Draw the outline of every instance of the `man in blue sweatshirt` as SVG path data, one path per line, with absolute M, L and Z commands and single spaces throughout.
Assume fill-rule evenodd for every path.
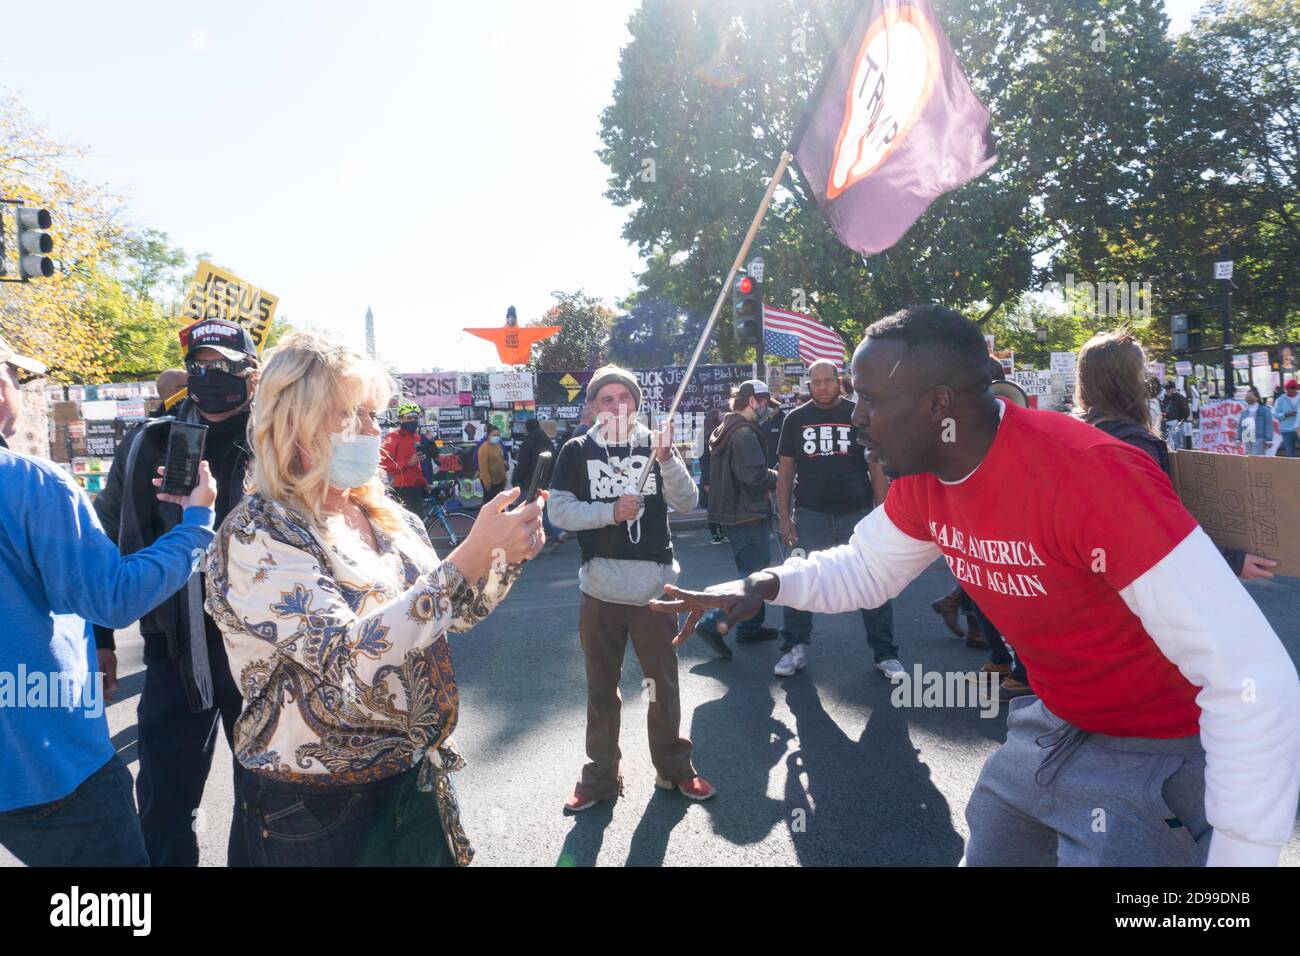
M 9 451 L 0 437 L 0 641 L 0 843 L 28 866 L 148 865 L 133 798 L 131 775 L 113 749 L 103 709 L 103 688 L 89 623 L 125 628 L 185 584 L 212 538 L 216 484 L 205 462 L 198 485 L 188 497 L 158 495 L 183 509 L 183 521 L 149 547 L 123 558 L 103 530 L 85 494 L 59 466 Z M 0 388 L 0 423 L 7 420 L 15 389 Z M 9 360 L 0 353 L 0 377 L 15 378 Z

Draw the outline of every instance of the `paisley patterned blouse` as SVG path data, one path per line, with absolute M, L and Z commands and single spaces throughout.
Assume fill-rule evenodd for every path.
M 466 630 L 483 619 L 505 596 L 520 573 L 521 565 L 496 566 L 472 586 L 449 561 L 433 562 L 374 526 L 383 575 L 335 547 L 282 505 L 253 494 L 226 517 L 208 554 L 206 608 L 223 631 L 232 671 L 245 702 L 235 729 L 236 757 L 245 768 L 281 781 L 346 785 L 381 780 L 413 768 L 422 757 L 421 788 L 438 792 L 445 828 L 460 863 L 473 854 L 460 832 L 453 793 L 444 775 L 465 765 L 450 737 L 457 721 L 458 695 L 446 633 Z M 407 514 L 413 532 L 427 544 L 424 529 Z

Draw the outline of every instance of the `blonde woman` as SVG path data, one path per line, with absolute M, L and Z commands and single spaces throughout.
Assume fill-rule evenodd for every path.
M 450 737 L 457 720 L 458 696 L 446 633 L 467 630 L 491 612 L 544 542 L 538 503 L 507 512 L 519 492 L 504 494 L 483 508 L 468 539 L 442 560 L 434 553 L 418 521 L 384 493 L 379 477 L 379 412 L 389 405 L 391 380 L 375 362 L 317 336 L 293 334 L 274 350 L 262 376 L 250 430 L 254 456 L 247 499 L 224 520 L 209 556 L 207 608 L 224 633 L 232 670 L 245 702 L 235 730 L 236 756 L 243 768 L 232 839 L 244 841 L 252 865 L 466 865 L 474 853 L 461 826 L 451 773 L 465 765 Z

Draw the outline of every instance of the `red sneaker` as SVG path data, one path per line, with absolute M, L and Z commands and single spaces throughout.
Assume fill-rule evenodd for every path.
M 581 790 L 575 787 L 574 792 L 565 800 L 563 808 L 565 812 L 574 813 L 588 809 L 596 804 L 598 800 L 588 795 Z
M 657 775 L 655 782 L 656 786 L 665 789 L 676 789 L 688 798 L 699 801 L 710 799 L 716 795 L 716 789 L 700 775 L 674 782 Z

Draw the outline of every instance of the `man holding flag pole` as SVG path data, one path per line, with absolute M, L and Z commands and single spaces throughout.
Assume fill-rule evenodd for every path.
M 1275 633 L 1150 458 L 1069 417 L 1003 403 L 990 390 L 986 346 L 979 326 L 939 305 L 916 305 L 871 325 L 853 359 L 854 423 L 870 456 L 894 482 L 886 501 L 856 526 L 850 542 L 698 593 L 669 586 L 655 609 L 688 612 L 675 643 L 686 640 L 705 611 L 722 610 L 714 626 L 723 634 L 770 603 L 826 614 L 880 606 L 941 556 L 1021 655 L 1039 696 L 1013 701 L 1005 744 L 987 761 L 967 808 L 969 865 L 1275 865 L 1293 825 L 1300 780 L 1300 678 Z M 986 137 L 989 114 L 973 95 L 926 0 L 875 0 L 863 6 L 841 54 L 812 97 L 791 148 L 831 228 L 846 246 L 868 255 L 896 242 L 934 198 L 980 174 L 994 162 Z M 742 259 L 791 153 L 785 152 L 736 262 Z

